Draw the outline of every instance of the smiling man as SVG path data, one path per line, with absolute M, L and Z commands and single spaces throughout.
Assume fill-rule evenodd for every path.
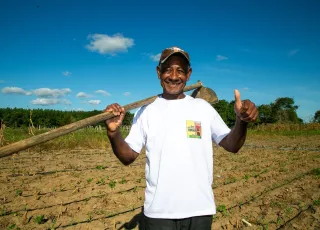
M 207 230 L 211 229 L 212 218 L 216 211 L 213 192 L 211 187 L 213 180 L 213 155 L 212 142 L 230 152 L 237 153 L 245 142 L 248 122 L 255 121 L 258 115 L 257 107 L 249 100 L 241 101 L 239 92 L 235 89 L 235 107 L 236 123 L 232 130 L 228 127 L 217 112 L 209 103 L 202 99 L 196 99 L 183 93 L 183 89 L 190 78 L 192 71 L 189 54 L 185 51 L 177 47 L 164 49 L 161 55 L 156 71 L 164 92 L 152 103 L 139 109 L 135 114 L 131 130 L 125 140 L 121 135 L 118 128 L 121 124 L 125 114 L 125 109 L 116 103 L 107 106 L 105 111 L 112 112 L 118 116 L 106 121 L 107 134 L 115 154 L 124 165 L 130 165 L 138 156 L 144 146 L 146 150 L 146 185 L 143 224 L 140 225 L 140 229 L 149 230 Z

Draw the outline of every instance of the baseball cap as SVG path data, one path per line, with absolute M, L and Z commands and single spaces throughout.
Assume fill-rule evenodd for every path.
M 190 60 L 189 54 L 187 52 L 176 46 L 168 48 L 167 48 L 162 51 L 159 62 L 159 65 L 164 63 L 168 58 L 174 54 L 182 54 L 182 56 L 184 56 L 187 60 L 189 65 L 191 65 Z

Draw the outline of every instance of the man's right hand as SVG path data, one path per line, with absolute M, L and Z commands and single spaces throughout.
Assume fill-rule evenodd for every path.
M 118 104 L 117 103 L 113 103 L 115 104 L 108 105 L 104 111 L 105 112 L 111 112 L 116 116 L 112 118 L 105 121 L 108 132 L 115 132 L 122 123 L 123 120 L 125 116 L 125 109 Z

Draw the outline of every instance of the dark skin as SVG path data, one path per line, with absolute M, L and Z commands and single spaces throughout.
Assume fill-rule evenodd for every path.
M 185 97 L 183 89 L 190 78 L 192 71 L 186 59 L 179 55 L 172 55 L 167 61 L 156 68 L 158 78 L 163 89 L 162 97 L 168 100 L 172 100 L 181 99 Z M 254 103 L 249 100 L 245 100 L 241 101 L 239 90 L 234 90 L 235 98 L 235 103 L 234 108 L 236 115 L 236 123 L 231 132 L 218 144 L 228 152 L 237 153 L 243 145 L 245 141 L 247 133 L 248 122 L 254 122 L 258 116 L 258 111 Z M 131 149 L 129 145 L 123 139 L 118 128 L 122 123 L 126 111 L 119 104 L 115 103 L 108 106 L 105 110 L 105 112 L 112 112 L 116 117 L 106 120 L 107 134 L 111 144 L 113 151 L 117 157 L 124 165 L 128 165 L 135 161 L 139 154 Z

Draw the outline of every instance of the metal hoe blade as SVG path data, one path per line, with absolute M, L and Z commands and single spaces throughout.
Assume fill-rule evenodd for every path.
M 218 102 L 218 98 L 215 92 L 211 89 L 207 87 L 201 87 L 196 89 L 192 92 L 191 96 L 195 98 L 200 98 L 206 100 L 208 103 L 213 104 L 214 104 Z

